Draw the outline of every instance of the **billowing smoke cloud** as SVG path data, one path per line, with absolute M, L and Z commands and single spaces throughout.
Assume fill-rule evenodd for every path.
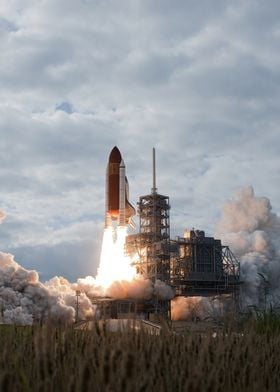
M 170 299 L 174 297 L 174 293 L 171 287 L 162 281 L 158 280 L 153 284 L 151 280 L 143 278 L 142 276 L 136 276 L 133 280 L 129 281 L 122 280 L 113 282 L 109 288 L 105 292 L 105 294 L 113 298 L 127 298 L 146 299 L 150 299 L 153 295 L 157 296 L 159 300 Z
M 142 278 L 141 276 L 130 281 L 116 281 L 112 283 L 110 287 L 106 290 L 107 295 L 113 298 L 129 298 L 148 299 L 152 297 L 153 291 L 152 283 L 150 280 Z
M 27 270 L 18 264 L 14 259 L 13 255 L 0 252 L 0 322 L 11 324 L 26 325 L 30 325 L 37 322 L 46 322 L 61 323 L 65 324 L 74 322 L 76 318 L 83 320 L 91 319 L 95 313 L 95 305 L 91 304 L 94 297 L 106 296 L 117 299 L 131 298 L 138 299 L 148 299 L 155 295 L 160 299 L 168 298 L 172 298 L 174 294 L 171 288 L 163 282 L 157 280 L 154 285 L 150 280 L 145 279 L 141 276 L 137 276 L 131 280 L 117 280 L 112 282 L 110 286 L 106 288 L 99 285 L 97 280 L 91 276 L 78 279 L 76 283 L 72 283 L 62 277 L 55 277 L 43 284 L 39 280 L 38 272 Z M 76 314 L 77 291 L 80 291 L 78 302 L 78 318 Z M 0 219 L 3 220 L 6 214 L 0 210 Z
M 86 293 L 89 298 L 93 298 L 97 296 L 106 296 L 110 297 L 114 299 L 124 299 L 128 298 L 135 299 L 150 299 L 153 295 L 157 296 L 160 300 L 166 299 L 170 299 L 174 297 L 174 293 L 171 287 L 162 281 L 158 280 L 153 284 L 151 280 L 147 279 L 140 275 L 137 275 L 134 279 L 130 280 L 117 280 L 113 282 L 108 288 L 101 287 L 96 284 L 96 279 L 90 276 L 83 278 L 78 279 L 77 284 L 73 284 L 73 287 Z
M 98 286 L 96 279 L 91 276 L 87 276 L 86 278 L 79 278 L 76 284 L 73 284 L 73 287 L 85 293 L 89 298 L 100 297 L 110 297 L 114 299 L 123 299 L 127 298 L 142 299 L 150 299 L 154 292 L 154 289 L 151 281 L 140 276 L 135 277 L 132 281 L 124 280 L 117 280 L 112 283 L 108 288 Z
M 171 314 L 172 320 L 181 320 L 194 321 L 210 319 L 218 319 L 222 317 L 229 312 L 234 311 L 234 304 L 229 296 L 225 296 L 209 297 L 177 297 L 171 301 Z
M 161 280 L 156 280 L 154 287 L 154 292 L 160 300 L 169 300 L 173 298 L 174 296 L 174 292 L 172 288 Z
M 195 321 L 204 319 L 212 314 L 212 310 L 213 310 L 211 302 L 208 298 L 198 297 L 176 297 L 171 303 L 171 310 L 172 320 L 180 320 Z
M 241 264 L 242 279 L 244 282 L 242 289 L 243 305 L 267 306 L 269 304 L 277 305 L 280 301 L 280 288 L 279 284 L 280 272 L 280 218 L 273 212 L 270 202 L 266 197 L 259 197 L 255 196 L 253 188 L 250 186 L 244 188 L 237 192 L 232 200 L 226 202 L 223 210 L 223 214 L 221 219 L 217 226 L 217 235 L 222 239 L 223 243 L 228 245 L 238 258 Z
M 10 324 L 29 325 L 35 322 L 41 322 L 70 323 L 74 321 L 75 317 L 75 292 L 68 281 L 63 278 L 55 278 L 43 285 L 39 280 L 38 272 L 26 270 L 17 263 L 12 255 L 0 252 L 0 301 L 1 321 Z M 79 299 L 79 316 L 84 319 L 93 315 L 94 309 L 89 299 L 83 293 Z
M 144 299 L 149 299 L 153 295 L 157 295 L 160 299 L 173 297 L 173 292 L 170 287 L 158 280 L 154 286 L 150 280 L 138 277 L 130 281 L 114 281 L 109 288 L 105 289 L 96 285 L 96 281 L 93 277 L 79 278 L 76 283 L 71 283 L 66 279 L 62 277 L 55 277 L 43 284 L 39 280 L 38 272 L 27 270 L 17 263 L 12 255 L 0 252 L 0 321 L 4 323 L 23 325 L 30 325 L 37 322 L 74 323 L 76 316 L 76 291 L 80 290 L 78 318 L 82 320 L 92 319 L 95 312 L 95 308 L 91 301 L 94 297 L 103 296 L 107 296 L 117 299 L 131 298 Z

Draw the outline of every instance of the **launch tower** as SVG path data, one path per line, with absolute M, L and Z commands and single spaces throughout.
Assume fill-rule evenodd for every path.
M 138 273 L 149 279 L 155 284 L 159 280 L 170 285 L 170 219 L 169 212 L 170 210 L 169 197 L 162 195 L 157 192 L 156 181 L 156 169 L 155 150 L 153 147 L 153 186 L 150 194 L 144 196 L 140 196 L 138 204 L 138 210 L 140 225 L 140 232 L 136 235 L 131 235 L 127 237 L 127 249 L 133 253 L 138 252 L 138 260 L 134 264 Z M 170 303 L 155 296 L 152 303 L 153 313 L 162 313 L 168 317 Z
M 138 234 L 126 236 L 126 248 L 128 255 L 138 254 L 137 260 L 134 264 L 138 273 L 151 280 L 156 285 L 158 281 L 162 281 L 172 287 L 176 296 L 185 296 L 230 297 L 234 300 L 235 308 L 239 309 L 240 277 L 240 264 L 228 247 L 221 244 L 220 240 L 210 237 L 206 237 L 204 231 L 196 230 L 186 231 L 183 238 L 179 237 L 174 240 L 170 240 L 170 210 L 169 197 L 158 193 L 156 185 L 156 173 L 155 150 L 153 148 L 153 186 L 150 194 L 139 197 L 138 210 L 140 229 Z M 150 313 L 156 313 L 169 317 L 170 301 L 161 299 L 155 295 L 150 304 Z
M 157 193 L 156 182 L 155 159 L 155 149 L 153 149 L 153 187 L 151 191 L 151 194 L 139 197 L 138 209 L 140 221 L 140 247 L 141 251 L 139 263 L 136 265 L 139 272 L 144 275 L 155 283 L 158 279 L 168 284 L 170 283 L 170 255 L 169 251 L 170 247 L 170 228 L 169 209 L 170 211 L 169 197 Z

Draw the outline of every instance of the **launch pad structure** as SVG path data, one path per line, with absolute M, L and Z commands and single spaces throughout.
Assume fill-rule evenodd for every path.
M 128 255 L 138 254 L 138 260 L 134 263 L 137 273 L 152 281 L 156 285 L 157 281 L 161 281 L 172 287 L 176 296 L 188 296 L 223 297 L 231 298 L 235 309 L 239 309 L 240 295 L 240 264 L 228 246 L 222 245 L 221 240 L 210 237 L 206 237 L 204 231 L 194 230 L 186 231 L 183 237 L 178 237 L 174 240 L 170 240 L 170 208 L 169 197 L 159 194 L 156 187 L 156 176 L 155 149 L 153 149 L 153 186 L 150 195 L 140 196 L 138 205 L 139 221 L 140 229 L 138 234 L 128 236 L 126 242 L 126 251 Z M 163 297 L 159 293 L 154 295 L 152 303 L 152 313 L 161 315 L 166 318 L 170 318 L 170 300 Z
M 138 261 L 134 264 L 138 273 L 149 279 L 155 284 L 158 279 L 170 285 L 170 217 L 169 212 L 170 210 L 169 197 L 157 193 L 156 182 L 155 159 L 155 151 L 153 148 L 153 186 L 150 194 L 145 196 L 140 196 L 138 204 L 138 210 L 140 222 L 140 230 L 138 234 L 134 235 L 128 235 L 126 243 L 126 249 L 128 254 L 138 253 Z

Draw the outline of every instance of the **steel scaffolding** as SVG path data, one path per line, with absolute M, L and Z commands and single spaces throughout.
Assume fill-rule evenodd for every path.
M 176 241 L 172 241 L 173 249 L 171 260 L 171 284 L 176 290 L 177 295 L 192 296 L 232 295 L 235 300 L 237 306 L 239 307 L 240 275 L 240 264 L 234 255 L 227 246 L 222 245 L 220 240 L 215 239 L 212 237 L 205 237 L 204 231 L 194 230 L 187 232 L 184 238 L 177 237 Z
M 135 267 L 143 274 L 154 282 L 158 279 L 167 283 L 170 283 L 170 261 L 169 246 L 170 242 L 169 205 L 169 198 L 165 196 L 157 194 L 150 194 L 152 195 L 142 196 L 138 204 L 139 209 L 140 227 L 139 245 L 141 250 L 140 258 Z
M 131 256 L 136 256 L 135 266 L 138 273 L 149 279 L 155 284 L 157 280 L 161 280 L 172 287 L 177 296 L 229 296 L 233 298 L 236 308 L 240 307 L 239 299 L 240 287 L 240 264 L 228 247 L 221 244 L 221 240 L 210 237 L 206 237 L 204 232 L 199 230 L 186 231 L 183 238 L 178 236 L 175 240 L 170 241 L 170 210 L 169 197 L 157 193 L 156 183 L 155 152 L 153 148 L 153 185 L 151 194 L 139 197 L 138 209 L 140 229 L 138 234 L 128 236 L 126 240 L 126 251 Z M 170 310 L 170 300 L 162 301 L 155 295 L 152 301 L 153 312 L 168 315 Z

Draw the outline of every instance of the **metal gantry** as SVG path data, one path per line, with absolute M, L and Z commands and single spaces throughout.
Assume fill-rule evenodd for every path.
M 234 300 L 237 308 L 239 307 L 240 279 L 240 266 L 238 261 L 227 246 L 222 245 L 221 240 L 210 237 L 206 237 L 204 231 L 194 230 L 186 231 L 183 238 L 178 236 L 175 240 L 170 241 L 170 208 L 169 197 L 157 193 L 156 183 L 155 152 L 153 148 L 153 185 L 151 194 L 139 197 L 138 209 L 140 228 L 139 234 L 128 236 L 126 242 L 126 250 L 129 255 L 137 257 L 134 264 L 138 273 L 149 279 L 155 284 L 157 280 L 161 280 L 172 287 L 176 295 L 187 296 L 231 296 Z M 170 301 L 162 301 L 155 295 L 153 301 L 154 313 L 168 314 L 170 307 Z
M 236 258 L 230 250 L 228 246 L 222 246 L 221 241 L 210 237 L 206 237 L 203 231 L 196 230 L 192 230 L 185 233 L 183 238 L 178 237 L 173 243 L 173 251 L 171 259 L 171 285 L 175 288 L 178 295 L 191 296 L 208 296 L 230 294 L 237 300 L 239 296 L 240 282 L 240 264 Z
M 138 205 L 139 210 L 140 228 L 139 238 L 140 256 L 139 260 L 136 264 L 136 268 L 144 275 L 155 283 L 158 279 L 169 284 L 170 280 L 170 255 L 169 251 L 170 239 L 170 233 L 169 212 L 170 206 L 168 197 L 156 193 L 149 195 L 140 197 Z

